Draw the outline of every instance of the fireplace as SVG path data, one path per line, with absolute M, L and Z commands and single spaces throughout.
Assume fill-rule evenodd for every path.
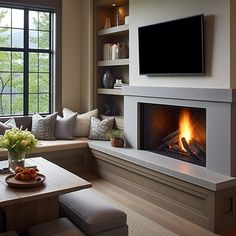
M 151 163 L 156 166 L 164 166 L 179 173 L 185 172 L 189 175 L 193 175 L 199 171 L 208 171 L 233 177 L 236 176 L 236 145 L 234 145 L 236 138 L 236 94 L 235 90 L 225 89 L 178 88 L 153 87 L 127 86 L 121 89 L 124 95 L 124 127 L 126 140 L 126 144 L 130 147 L 137 150 L 144 149 L 139 151 L 145 156 L 144 160 L 151 159 Z M 169 152 L 159 153 L 163 151 L 158 149 L 166 137 L 179 129 L 179 117 L 183 110 L 190 112 L 190 120 L 199 123 L 198 128 L 204 141 L 201 145 L 205 148 L 205 158 L 202 154 L 203 160 L 194 164 L 184 161 L 176 160 L 176 156 Z M 147 117 L 145 128 L 140 127 L 140 123 L 148 113 L 154 113 L 155 120 Z M 184 155 L 178 153 L 177 158 L 190 159 L 194 159 Z M 146 132 L 152 133 L 151 137 L 146 138 Z M 143 108 L 143 104 L 149 104 L 147 108 Z M 148 109 L 141 115 L 143 109 Z M 152 123 L 154 124 L 149 127 L 146 125 Z M 175 158 L 169 158 L 172 154 Z M 158 132 L 155 136 L 153 132 Z M 161 127 L 165 127 L 164 131 Z
M 157 153 L 169 157 L 192 163 L 201 166 L 206 166 L 206 109 L 200 108 L 185 107 L 179 106 L 165 105 L 144 103 L 140 103 L 140 116 L 140 129 L 140 149 Z

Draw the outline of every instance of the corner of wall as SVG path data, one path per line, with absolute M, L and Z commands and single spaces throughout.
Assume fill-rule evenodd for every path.
M 232 89 L 236 88 L 236 13 L 235 15 L 236 9 L 236 2 L 235 0 L 231 0 L 230 3 L 230 88 Z

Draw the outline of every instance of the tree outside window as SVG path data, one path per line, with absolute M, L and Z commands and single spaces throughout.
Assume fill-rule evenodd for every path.
M 44 114 L 51 113 L 52 93 L 52 37 L 52 21 L 52 12 L 23 9 L 6 8 L 0 7 L 0 116 L 17 115 L 28 115 L 37 112 Z

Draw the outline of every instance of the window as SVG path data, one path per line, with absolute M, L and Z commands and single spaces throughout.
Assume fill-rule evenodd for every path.
M 19 115 L 29 115 L 38 112 L 42 114 L 50 113 L 52 109 L 52 82 L 53 60 L 53 12 L 40 10 L 8 8 L 0 7 L 0 116 Z

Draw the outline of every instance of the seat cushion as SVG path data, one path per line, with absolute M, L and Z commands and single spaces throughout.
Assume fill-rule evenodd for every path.
M 18 234 L 14 231 L 7 231 L 9 232 L 0 233 L 0 236 L 18 236 Z
M 97 234 L 107 230 L 115 229 L 116 228 L 125 226 L 127 217 L 125 213 L 110 203 L 109 203 L 93 190 L 91 189 L 85 189 L 83 190 L 77 191 L 67 194 L 61 195 L 59 198 L 60 208 L 62 213 L 67 217 L 87 234 L 90 235 Z
M 51 221 L 44 223 L 32 226 L 28 229 L 29 236 L 85 236 L 85 234 L 79 229 L 70 221 L 67 218 L 63 217 L 65 218 L 60 218 L 56 220 Z

